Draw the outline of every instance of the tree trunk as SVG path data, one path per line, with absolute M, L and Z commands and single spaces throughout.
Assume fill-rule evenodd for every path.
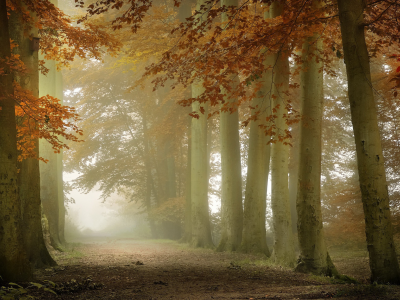
M 299 167 L 299 158 L 300 146 L 299 139 L 300 133 L 299 124 L 292 124 L 292 129 L 291 133 L 293 137 L 295 137 L 292 141 L 292 146 L 289 151 L 290 160 L 289 165 L 289 198 L 291 214 L 292 226 L 292 230 L 293 234 L 297 235 L 297 229 L 298 217 L 296 207 L 297 195 L 297 191 Z M 301 114 L 301 110 L 299 109 L 299 110 Z
M 221 168 L 222 172 L 221 191 L 221 239 L 216 251 L 236 251 L 240 245 L 242 236 L 243 224 L 242 191 L 241 165 L 239 135 L 239 126 L 238 109 L 232 113 L 229 111 L 221 111 L 220 116 L 220 130 L 221 152 Z M 238 0 L 223 0 L 220 5 L 231 6 L 238 6 Z M 238 101 L 234 98 L 229 98 L 225 96 L 224 99 L 228 106 L 232 108 L 231 104 Z M 238 82 L 236 75 L 232 80 L 232 88 L 234 89 Z M 222 17 L 222 22 L 228 22 L 228 17 L 224 13 Z M 222 88 L 220 92 L 224 93 L 229 92 Z
M 194 102 L 191 109 L 199 114 L 199 118 L 192 118 L 191 129 L 191 148 L 192 152 L 191 157 L 191 202 L 192 236 L 191 245 L 195 247 L 212 248 L 214 245 L 212 240 L 209 214 L 208 195 L 209 162 L 207 142 L 207 103 L 201 104 L 198 102 Z M 192 84 L 192 97 L 194 98 L 202 94 L 205 90 L 200 80 Z M 197 0 L 196 10 L 200 10 L 201 5 L 205 4 L 205 0 Z M 202 105 L 205 110 L 204 115 L 199 111 Z
M 57 164 L 58 156 L 54 151 L 51 144 L 45 140 L 40 140 L 39 145 L 40 151 L 40 156 L 49 160 L 47 163 L 41 162 L 39 163 L 40 171 L 40 189 L 43 211 L 48 221 L 51 246 L 55 249 L 62 251 L 62 244 L 59 233 L 60 233 L 60 208 L 58 187 L 59 187 Z M 39 96 L 43 96 L 48 95 L 56 97 L 56 90 L 57 82 L 56 77 L 61 75 L 56 71 L 55 61 L 46 61 L 46 66 L 50 69 L 49 73 L 46 76 L 39 73 Z
M 371 280 L 380 283 L 400 283 L 400 275 L 399 266 L 393 241 L 393 232 L 389 204 L 389 200 L 383 156 L 382 152 L 380 134 L 378 126 L 376 109 L 372 87 L 368 52 L 365 40 L 363 11 L 365 1 L 361 0 L 338 0 L 339 15 L 341 28 L 348 83 L 348 89 L 353 127 L 355 138 L 359 178 L 365 217 L 367 244 L 368 248 L 371 272 Z
M 183 235 L 180 241 L 190 243 L 192 239 L 192 231 L 191 208 L 191 125 L 192 121 L 190 116 L 189 118 L 188 125 L 188 141 L 187 164 L 186 168 L 185 189 L 185 212 L 184 229 Z M 185 22 L 192 14 L 192 4 L 193 0 L 184 0 L 179 7 L 178 12 L 178 20 L 181 22 Z M 190 88 L 187 88 L 185 92 L 185 96 L 189 98 L 192 96 Z
M 66 212 L 64 200 L 63 183 L 63 151 L 61 148 L 60 153 L 56 154 L 57 180 L 57 187 L 59 207 L 59 238 L 61 244 L 66 246 L 66 242 L 64 234 L 65 232 L 65 216 Z M 55 96 L 60 100 L 60 104 L 63 105 L 63 78 L 61 72 L 57 72 L 56 81 L 56 90 Z M 63 137 L 59 137 L 61 141 L 63 141 Z
M 271 148 L 271 201 L 273 216 L 274 244 L 273 257 L 276 263 L 290 266 L 294 266 L 296 259 L 294 247 L 294 238 L 292 230 L 290 205 L 289 201 L 288 174 L 289 146 L 280 141 L 276 141 Z M 285 131 L 289 128 L 283 115 L 288 113 L 285 107 L 286 103 L 285 94 L 289 86 L 289 63 L 287 55 L 279 52 L 276 56 L 276 60 L 274 68 L 274 83 L 272 91 L 273 95 L 272 107 L 279 105 L 276 114 L 275 124 L 276 128 L 275 130 L 277 135 L 285 135 Z M 273 18 L 280 16 L 282 11 L 282 6 L 275 2 L 270 6 L 270 17 Z
M 45 245 L 42 228 L 41 217 L 40 182 L 39 161 L 34 158 L 28 158 L 18 163 L 19 172 L 18 177 L 19 194 L 21 201 L 21 208 L 24 230 L 23 235 L 25 247 L 27 252 L 29 261 L 34 268 L 53 266 L 57 264 L 50 255 Z M 31 91 L 34 97 L 39 97 L 39 91 L 38 52 L 30 50 L 30 39 L 25 35 L 22 16 L 17 15 L 15 12 L 12 12 L 9 19 L 10 27 L 10 38 L 19 45 L 13 49 L 14 53 L 19 55 L 27 70 L 27 74 L 21 74 L 16 78 L 18 82 L 23 89 Z M 38 30 L 33 26 L 29 33 L 34 37 L 38 37 Z M 37 155 L 39 145 L 38 138 L 35 142 Z
M 181 242 L 191 242 L 192 236 L 192 232 L 191 209 L 191 119 L 189 119 L 188 126 L 188 141 L 187 164 L 186 170 L 185 193 L 185 212 L 184 231 L 183 238 L 182 236 Z
M 200 113 L 200 103 L 196 102 L 192 104 L 193 111 L 199 112 L 199 119 L 195 118 L 192 118 L 191 133 L 192 151 L 191 160 L 191 184 L 192 216 L 192 239 L 191 244 L 195 247 L 199 247 L 210 248 L 214 246 L 212 241 L 209 216 L 208 195 L 208 172 L 207 149 L 207 111 L 203 114 Z M 203 93 L 204 89 L 201 83 L 192 84 L 192 94 L 194 98 Z M 201 104 L 204 106 L 208 104 Z
M 300 72 L 301 80 L 301 92 L 302 116 L 300 131 L 300 152 L 298 182 L 297 210 L 298 214 L 298 233 L 300 253 L 299 263 L 296 268 L 297 271 L 311 273 L 318 275 L 322 275 L 331 276 L 337 273 L 329 257 L 325 243 L 321 209 L 321 135 L 322 133 L 321 126 L 323 114 L 323 104 L 324 100 L 323 87 L 323 64 L 321 60 L 317 61 L 315 57 L 322 51 L 323 42 L 317 33 L 312 37 L 308 38 L 303 45 L 302 57 L 303 65 Z
M 219 251 L 233 251 L 237 250 L 241 243 L 243 224 L 242 189 L 240 149 L 239 138 L 239 127 L 238 110 L 232 113 L 229 111 L 220 113 L 220 126 L 221 148 L 221 164 L 222 174 L 221 189 L 222 193 L 221 198 L 221 239 L 217 249 Z M 237 101 L 237 99 L 225 99 L 229 103 Z M 223 93 L 227 91 L 222 90 Z
M 21 202 L 18 194 L 17 177 L 17 151 L 16 128 L 15 105 L 13 98 L 13 78 L 7 65 L 2 61 L 11 56 L 10 47 L 10 41 L 6 3 L 6 0 L 0 0 L 0 45 L 0 69 L 4 70 L 4 74 L 0 78 L 0 154 L 0 235 L 0 275 L 4 281 L 29 281 L 32 277 L 31 270 L 23 242 L 21 208 Z
M 167 140 L 165 147 L 165 152 L 167 172 L 167 181 L 166 185 L 167 189 L 167 200 L 173 198 L 177 198 L 176 189 L 176 177 L 175 158 L 173 146 L 171 140 Z M 181 224 L 178 220 L 177 222 L 173 221 L 164 221 L 164 226 L 166 230 L 166 236 L 168 239 L 177 240 L 181 238 Z
M 260 114 L 257 120 L 250 123 L 250 129 L 246 185 L 243 218 L 243 231 L 240 251 L 247 253 L 262 253 L 270 257 L 270 252 L 267 245 L 266 238 L 266 230 L 265 223 L 267 186 L 268 180 L 270 157 L 270 146 L 268 142 L 270 138 L 266 136 L 260 125 L 265 125 L 265 119 L 271 112 L 268 108 L 268 104 L 271 100 L 272 70 L 268 70 L 261 76 L 262 87 L 255 98 L 252 99 L 253 114 L 259 112 Z M 267 68 L 271 68 L 274 63 L 274 56 L 268 55 L 263 63 Z M 266 18 L 270 17 L 267 11 L 264 16 Z
M 152 209 L 151 197 L 152 191 L 152 171 L 150 161 L 150 150 L 147 129 L 147 121 L 146 117 L 145 112 L 143 112 L 142 119 L 143 132 L 144 152 L 144 158 L 146 173 L 146 189 L 145 204 L 152 238 L 157 239 L 158 235 L 157 229 L 155 223 L 153 219 L 149 217 L 150 213 Z

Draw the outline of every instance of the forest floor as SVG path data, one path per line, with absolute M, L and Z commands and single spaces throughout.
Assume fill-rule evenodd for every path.
M 218 253 L 212 250 L 192 249 L 185 245 L 170 241 L 123 239 L 94 239 L 73 245 L 71 251 L 52 253 L 60 266 L 35 272 L 35 282 L 45 285 L 59 295 L 53 295 L 50 291 L 29 287 L 29 294 L 41 299 L 327 299 L 331 298 L 348 299 L 400 299 L 400 286 L 380 285 L 368 285 L 369 271 L 367 255 L 366 251 L 352 252 L 331 252 L 332 259 L 339 271 L 358 280 L 360 284 L 348 284 L 326 277 L 320 277 L 296 273 L 291 270 L 270 264 L 268 260 L 258 256 L 236 253 Z

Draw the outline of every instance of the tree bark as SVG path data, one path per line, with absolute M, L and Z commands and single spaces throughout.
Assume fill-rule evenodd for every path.
M 184 233 L 181 242 L 185 242 L 190 243 L 192 239 L 192 231 L 191 208 L 191 124 L 192 120 L 189 118 L 188 127 L 188 143 L 187 160 L 185 188 L 185 214 L 184 229 Z
M 62 242 L 60 239 L 60 214 L 59 191 L 58 193 L 59 183 L 57 165 L 58 156 L 54 151 L 51 144 L 45 140 L 40 140 L 39 145 L 39 152 L 41 157 L 48 159 L 48 163 L 41 162 L 39 163 L 40 173 L 40 189 L 43 211 L 48 221 L 51 246 L 55 249 L 62 251 Z M 50 70 L 47 75 L 39 74 L 39 97 L 49 95 L 55 97 L 57 92 L 57 76 L 60 76 L 57 71 L 54 61 L 46 61 L 46 65 Z
M 364 32 L 364 21 L 363 12 L 365 1 L 361 0 L 338 0 L 339 15 L 348 83 L 348 89 L 353 127 L 355 139 L 360 186 L 365 217 L 367 243 L 371 272 L 371 280 L 380 283 L 400 283 L 400 275 L 399 266 L 393 241 L 393 232 L 389 204 L 389 199 L 380 134 L 378 126 L 376 109 L 371 81 L 369 59 Z
M 212 241 L 209 216 L 208 195 L 208 172 L 207 149 L 207 108 L 204 114 L 200 114 L 200 103 L 194 102 L 192 106 L 193 111 L 199 112 L 199 119 L 195 118 L 192 118 L 191 133 L 192 150 L 191 161 L 191 188 L 192 212 L 191 216 L 192 220 L 192 237 L 191 246 L 198 247 L 210 248 L 214 246 Z M 194 83 L 192 86 L 192 93 L 193 97 L 196 97 L 205 91 L 201 83 Z M 204 106 L 207 104 L 201 104 Z
M 239 125 L 238 108 L 234 112 L 226 111 L 220 113 L 220 130 L 221 152 L 221 168 L 222 172 L 221 191 L 221 239 L 216 251 L 236 251 L 241 243 L 243 224 L 242 189 L 241 166 L 239 134 Z M 231 6 L 238 6 L 238 0 L 223 0 L 220 5 Z M 238 101 L 237 99 L 224 96 L 224 101 L 230 106 Z M 238 83 L 238 77 L 232 78 L 232 90 Z M 222 22 L 228 22 L 228 17 L 224 13 L 222 17 Z M 221 92 L 224 93 L 229 92 L 222 87 Z
M 274 244 L 273 257 L 276 263 L 282 264 L 290 266 L 294 266 L 296 259 L 294 247 L 294 238 L 292 230 L 290 205 L 289 201 L 288 178 L 289 145 L 284 144 L 282 141 L 277 141 L 271 145 L 271 203 L 273 215 Z M 288 113 L 285 107 L 286 103 L 286 97 L 285 93 L 288 89 L 289 85 L 289 63 L 287 55 L 279 52 L 276 56 L 276 60 L 273 73 L 274 82 L 272 91 L 273 95 L 273 107 L 279 106 L 276 113 L 275 126 L 276 133 L 284 136 L 288 128 L 284 115 Z M 270 17 L 273 18 L 280 16 L 282 12 L 282 5 L 276 2 L 270 6 Z
M 187 164 L 186 168 L 185 189 L 185 212 L 184 229 L 183 235 L 180 241 L 183 242 L 191 243 L 192 237 L 192 231 L 191 208 L 191 153 L 192 149 L 191 144 L 191 125 L 192 121 L 190 116 L 188 122 L 188 130 L 187 135 L 188 141 Z M 186 0 L 182 1 L 178 11 L 178 18 L 180 22 L 185 22 L 192 14 L 192 6 L 193 0 Z M 187 88 L 185 92 L 186 97 L 191 97 L 191 89 Z
M 292 226 L 292 230 L 293 234 L 297 234 L 297 229 L 298 217 L 296 208 L 297 194 L 298 177 L 299 155 L 299 143 L 297 138 L 292 140 L 292 146 L 290 150 L 289 176 L 289 198 L 291 214 Z M 292 136 L 299 136 L 297 128 L 298 124 L 294 124 L 292 128 Z
M 26 281 L 32 279 L 32 273 L 23 242 L 21 208 L 21 203 L 18 193 L 17 176 L 17 148 L 16 129 L 15 104 L 13 98 L 13 77 L 9 68 L 5 63 L 5 59 L 11 56 L 10 45 L 10 40 L 6 2 L 6 0 L 0 0 L 0 45 L 0 69 L 4 70 L 4 74 L 0 78 L 0 165 L 1 167 L 0 176 L 0 275 L 4 281 Z
M 271 112 L 268 106 L 271 100 L 272 76 L 272 67 L 274 63 L 274 56 L 268 55 L 264 62 L 265 67 L 270 69 L 263 73 L 261 77 L 262 87 L 255 98 L 252 99 L 253 114 L 260 112 L 258 119 L 250 123 L 250 129 L 246 185 L 243 218 L 243 231 L 240 251 L 247 253 L 262 253 L 269 257 L 270 255 L 266 240 L 266 229 L 265 224 L 267 185 L 268 181 L 270 157 L 270 146 L 268 142 L 271 138 L 266 136 L 260 125 L 265 125 L 265 119 Z M 270 17 L 267 11 L 264 16 L 266 18 Z
M 23 235 L 25 247 L 28 255 L 28 259 L 34 268 L 46 267 L 56 265 L 56 263 L 50 255 L 45 245 L 42 228 L 41 219 L 40 179 L 39 166 L 39 161 L 34 158 L 28 158 L 18 163 L 19 172 L 18 177 L 19 194 L 21 201 L 21 208 L 24 230 Z M 34 97 L 39 97 L 39 91 L 38 52 L 30 50 L 30 38 L 24 33 L 23 18 L 12 11 L 9 18 L 10 28 L 10 38 L 19 45 L 13 49 L 14 53 L 19 55 L 27 70 L 27 74 L 19 74 L 16 79 L 23 89 L 31 91 Z M 34 26 L 30 31 L 30 35 L 34 37 L 38 37 L 38 31 Z M 38 138 L 35 142 L 37 156 L 39 144 Z
M 158 238 L 158 234 L 155 222 L 152 218 L 148 218 L 152 209 L 152 203 L 151 199 L 152 189 L 152 172 L 150 160 L 150 151 L 148 133 L 146 113 L 144 111 L 142 114 L 143 137 L 144 147 L 144 160 L 146 172 L 146 187 L 145 204 L 152 238 L 156 239 Z
M 199 118 L 192 118 L 191 129 L 191 148 L 192 152 L 191 159 L 191 202 L 192 236 L 191 245 L 194 247 L 213 248 L 214 246 L 212 239 L 209 214 L 208 195 L 209 162 L 207 142 L 207 103 L 201 104 L 198 102 L 194 102 L 191 109 L 199 114 Z M 192 97 L 194 98 L 202 94 L 205 90 L 201 80 L 192 84 Z M 197 0 L 196 6 L 196 10 L 200 10 L 200 6 L 205 4 L 205 0 Z M 204 115 L 199 111 L 202 105 L 205 110 Z
M 58 227 L 59 233 L 59 240 L 62 245 L 66 245 L 66 242 L 64 234 L 65 232 L 65 216 L 66 212 L 64 200 L 63 183 L 63 150 L 61 148 L 60 153 L 56 154 L 57 182 L 57 191 L 58 193 L 57 197 L 59 204 L 59 223 Z M 56 98 L 60 100 L 60 104 L 63 105 L 63 78 L 61 72 L 57 72 L 56 81 L 56 95 L 55 93 Z M 59 137 L 61 141 L 63 141 L 63 137 Z
M 303 44 L 302 55 L 303 66 L 300 72 L 301 80 L 301 103 L 302 119 L 300 123 L 300 156 L 299 163 L 297 205 L 298 219 L 298 232 L 300 255 L 296 269 L 297 271 L 329 276 L 336 275 L 337 272 L 331 261 L 325 244 L 324 231 L 322 222 L 321 203 L 321 142 L 324 94 L 323 93 L 323 63 L 315 57 L 322 51 L 323 41 L 319 38 L 319 34 L 315 33 L 313 37 L 308 38 Z

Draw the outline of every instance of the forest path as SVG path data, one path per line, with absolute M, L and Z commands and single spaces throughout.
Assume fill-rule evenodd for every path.
M 270 265 L 263 257 L 236 253 L 218 253 L 212 250 L 192 249 L 185 245 L 169 241 L 140 240 L 130 239 L 98 239 L 92 238 L 81 244 L 76 244 L 73 251 L 55 254 L 59 267 L 36 271 L 36 282 L 42 282 L 49 280 L 59 285 L 54 289 L 62 293 L 57 297 L 49 293 L 41 294 L 40 299 L 325 299 L 334 297 L 341 299 L 400 299 L 400 286 L 375 286 L 343 284 L 335 284 L 329 279 L 301 274 L 276 266 Z M 349 270 L 346 274 L 363 281 L 367 275 L 365 271 L 365 257 L 357 258 L 337 259 L 338 270 L 345 268 Z

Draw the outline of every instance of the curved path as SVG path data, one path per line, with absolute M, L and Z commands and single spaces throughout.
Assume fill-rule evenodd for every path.
M 271 266 L 263 257 L 234 253 L 217 253 L 211 250 L 195 249 L 174 242 L 164 241 L 125 239 L 92 239 L 84 244 L 76 245 L 74 251 L 55 255 L 60 267 L 38 271 L 36 275 L 38 283 L 48 280 L 58 284 L 64 282 L 65 292 L 57 297 L 48 293 L 40 299 L 328 299 L 334 297 L 341 299 L 400 299 L 400 287 L 373 288 L 363 285 L 335 284 L 329 279 L 301 274 L 276 266 Z M 338 261 L 336 266 L 354 270 L 351 275 L 362 281 L 366 280 L 368 264 L 365 257 Z M 85 289 L 68 291 L 68 286 L 72 283 L 86 282 Z

